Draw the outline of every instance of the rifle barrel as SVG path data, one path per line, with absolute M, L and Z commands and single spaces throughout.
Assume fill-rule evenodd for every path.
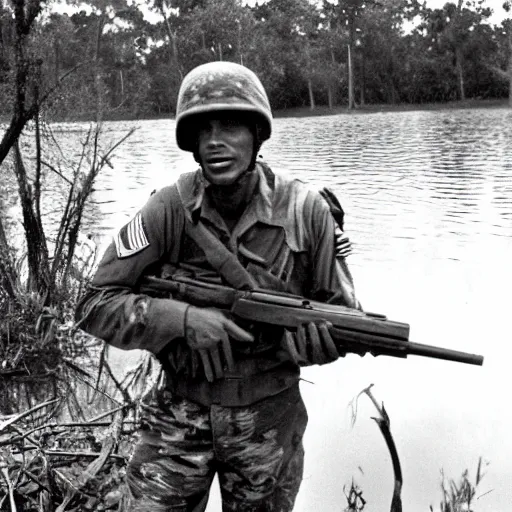
M 481 355 L 468 353 L 434 346 L 411 342 L 407 342 L 407 353 L 413 355 L 425 356 L 433 358 L 441 359 L 458 362 L 481 366 L 483 365 L 483 356 Z

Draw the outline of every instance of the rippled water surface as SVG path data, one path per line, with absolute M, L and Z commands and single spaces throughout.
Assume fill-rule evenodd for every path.
M 377 413 L 366 396 L 359 399 L 355 426 L 351 427 L 352 409 L 347 405 L 364 388 L 373 382 L 376 399 L 385 402 L 404 472 L 403 509 L 408 512 L 439 510 L 441 470 L 456 480 L 467 467 L 473 481 L 479 456 L 488 464 L 474 503 L 474 511 L 503 512 L 512 511 L 512 441 L 509 432 L 512 416 L 510 407 L 512 344 L 510 325 L 512 278 L 512 111 L 499 109 L 367 114 L 276 120 L 273 137 L 261 150 L 265 159 L 273 168 L 298 177 L 317 188 L 327 185 L 335 189 L 347 213 L 346 226 L 355 247 L 349 261 L 364 309 L 387 314 L 390 318 L 410 323 L 412 340 L 486 355 L 483 368 L 410 356 L 408 360 L 351 356 L 328 366 L 306 369 L 302 386 L 310 417 L 306 440 L 306 464 L 303 484 L 297 502 L 296 511 L 342 511 L 346 505 L 344 489 L 354 479 L 364 492 L 367 512 L 388 511 L 394 480 L 386 445 L 372 417 Z M 181 172 L 196 168 L 193 159 L 175 148 L 173 120 L 110 124 L 114 137 L 133 124 L 140 128 L 113 160 L 113 166 L 99 180 L 89 227 L 104 242 L 142 206 L 152 190 L 174 181 Z M 208 511 L 220 510 L 217 491 L 213 492 Z

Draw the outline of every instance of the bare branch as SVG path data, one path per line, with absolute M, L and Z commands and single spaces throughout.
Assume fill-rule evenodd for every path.
M 15 416 L 7 420 L 0 424 L 0 432 L 10 426 L 24 418 L 41 409 L 47 406 L 52 405 L 60 401 L 60 399 L 56 398 L 58 399 L 53 399 L 39 404 L 26 411 Z
M 70 185 L 72 185 L 72 182 L 66 177 L 57 169 L 49 163 L 43 160 L 41 160 L 41 164 L 43 165 L 59 176 L 59 177 L 65 181 Z
M 138 128 L 131 128 L 125 135 L 112 146 L 102 158 L 100 162 L 102 167 L 105 163 L 107 163 L 110 156 L 114 151 L 132 135 L 137 129 Z

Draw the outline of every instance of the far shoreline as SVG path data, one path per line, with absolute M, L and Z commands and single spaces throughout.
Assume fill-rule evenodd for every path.
M 345 106 L 336 106 L 331 109 L 327 106 L 322 105 L 311 109 L 308 107 L 299 107 L 275 111 L 273 116 L 277 118 L 288 117 L 309 117 L 329 115 L 350 115 L 380 113 L 388 113 L 416 111 L 435 111 L 465 109 L 492 108 L 508 108 L 510 102 L 506 99 L 472 99 L 461 101 L 457 101 L 433 103 L 411 104 L 406 103 L 394 104 L 373 104 L 359 105 L 353 109 L 349 109 Z
M 396 113 L 416 111 L 436 111 L 466 109 L 497 108 L 509 108 L 509 101 L 506 97 L 501 99 L 470 99 L 462 101 L 412 104 L 407 103 L 393 104 L 373 104 L 357 105 L 354 109 L 350 109 L 346 106 L 341 105 L 330 108 L 325 105 L 316 106 L 313 110 L 307 106 L 276 110 L 272 111 L 275 118 L 300 118 L 322 116 L 345 115 L 356 115 L 380 113 Z M 168 119 L 174 119 L 174 114 L 138 116 L 125 112 L 120 112 L 113 115 L 107 113 L 103 116 L 105 121 L 138 121 Z M 73 118 L 55 119 L 51 122 L 67 123 L 82 122 L 89 122 L 93 120 L 90 116 L 77 116 Z M 5 114 L 0 114 L 0 125 L 6 125 L 11 119 Z

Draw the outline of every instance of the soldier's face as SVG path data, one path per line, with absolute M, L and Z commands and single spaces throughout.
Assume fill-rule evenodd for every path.
M 198 152 L 205 176 L 213 185 L 231 185 L 247 170 L 251 162 L 254 149 L 254 136 L 248 125 L 235 115 L 226 114 L 212 118 L 205 118 L 200 121 L 198 132 Z

